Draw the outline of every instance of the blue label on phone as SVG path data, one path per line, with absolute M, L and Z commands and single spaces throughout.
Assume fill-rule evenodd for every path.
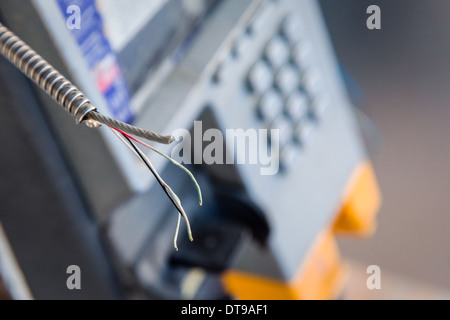
M 79 47 L 91 71 L 93 72 L 98 90 L 102 93 L 107 102 L 110 111 L 114 118 L 129 123 L 133 120 L 133 116 L 130 106 L 130 96 L 127 84 L 118 61 L 116 54 L 112 48 L 104 32 L 104 28 L 102 18 L 96 6 L 96 0 L 57 0 L 58 4 L 66 18 L 67 24 Z

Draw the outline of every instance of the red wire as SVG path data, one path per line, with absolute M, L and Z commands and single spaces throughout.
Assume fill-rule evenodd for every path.
M 142 145 L 147 147 L 149 146 L 145 143 L 136 138 L 121 130 L 117 128 L 111 126 L 107 126 L 110 128 L 117 131 L 118 132 L 132 140 L 136 142 L 141 144 Z

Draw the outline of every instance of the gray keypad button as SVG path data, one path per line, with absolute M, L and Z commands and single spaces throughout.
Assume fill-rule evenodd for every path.
M 231 71 L 230 64 L 230 59 L 231 58 L 227 57 L 219 63 L 216 70 L 213 75 L 213 78 L 214 82 L 218 83 L 223 81 Z
M 291 61 L 297 66 L 299 70 L 303 71 L 310 67 L 312 62 L 312 53 L 311 46 L 308 42 L 304 41 L 301 41 L 295 45 L 291 51 Z
M 296 14 L 289 14 L 283 21 L 281 27 L 281 33 L 289 42 L 292 45 L 296 43 L 302 38 L 303 28 L 302 22 L 300 16 Z
M 315 68 L 308 68 L 310 69 L 306 70 L 302 77 L 301 83 L 304 88 L 306 92 L 309 96 L 313 97 L 318 94 L 318 93 L 320 89 L 320 76 L 318 70 Z
M 279 131 L 279 144 L 280 148 L 284 147 L 288 142 L 292 140 L 294 134 L 294 130 L 292 125 L 288 118 L 287 119 L 284 115 L 280 115 L 272 124 L 269 129 L 278 129 Z
M 283 147 L 280 152 L 280 158 L 279 156 L 280 166 L 282 170 L 287 170 L 292 165 L 299 154 L 299 147 L 297 146 L 293 143 L 289 143 Z
M 294 136 L 296 141 L 303 144 L 306 142 L 313 130 L 315 124 L 309 119 L 305 117 L 300 121 L 298 123 L 294 129 Z
M 285 107 L 286 114 L 288 115 L 293 122 L 299 122 L 303 117 L 307 116 L 309 103 L 307 96 L 302 92 L 296 89 L 289 97 L 286 102 Z
M 247 27 L 247 32 L 251 34 L 255 34 L 263 30 L 265 25 L 266 25 L 267 20 L 269 20 L 272 13 L 273 8 L 273 4 L 265 2 L 267 3 L 263 4 L 262 4 L 252 18 Z
M 290 48 L 288 44 L 280 37 L 274 37 L 267 45 L 265 51 L 265 57 L 274 69 L 278 69 L 282 66 L 287 63 L 290 57 Z
M 298 70 L 291 65 L 292 64 L 287 64 L 280 69 L 276 76 L 275 82 L 278 89 L 287 97 L 299 86 L 300 82 L 300 76 Z
M 251 40 L 249 36 L 245 34 L 242 34 L 236 39 L 232 48 L 232 55 L 236 58 L 240 57 L 241 56 L 247 51 L 250 46 L 251 42 Z
M 261 98 L 258 104 L 258 113 L 262 119 L 268 122 L 272 121 L 282 112 L 283 108 L 283 99 L 277 91 L 273 89 L 269 89 Z
M 249 73 L 248 78 L 248 83 L 250 88 L 253 92 L 261 94 L 270 88 L 273 84 L 273 74 L 271 69 L 265 61 L 259 60 L 252 68 Z

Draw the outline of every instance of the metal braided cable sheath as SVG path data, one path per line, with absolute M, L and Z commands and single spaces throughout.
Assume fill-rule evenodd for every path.
M 169 144 L 174 141 L 174 136 L 166 136 L 158 134 L 154 132 L 143 129 L 136 127 L 130 125 L 108 117 L 95 111 L 91 111 L 87 116 L 88 118 L 106 125 L 112 127 L 119 129 L 127 133 L 131 134 L 148 139 L 149 140 L 164 144 Z
M 165 144 L 169 144 L 174 140 L 172 136 L 165 136 L 127 124 L 98 113 L 96 109 L 80 90 L 69 81 L 62 75 L 44 59 L 5 26 L 0 23 L 0 53 L 20 70 L 40 88 L 49 95 L 70 114 L 74 117 L 77 124 L 79 124 L 86 120 L 91 120 L 120 129 L 125 132 L 134 135 L 153 141 Z M 92 121 L 86 121 L 86 124 L 91 127 L 95 127 L 96 123 L 92 123 Z

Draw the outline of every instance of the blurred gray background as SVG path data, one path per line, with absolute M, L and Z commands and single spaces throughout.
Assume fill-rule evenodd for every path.
M 377 264 L 384 270 L 409 278 L 450 289 L 450 105 L 450 0 L 388 0 L 384 1 L 348 0 L 320 0 L 338 58 L 343 66 L 358 82 L 365 94 L 365 102 L 361 105 L 362 109 L 377 125 L 382 135 L 381 148 L 375 143 L 373 161 L 383 196 L 383 206 L 378 217 L 378 231 L 372 238 L 366 240 L 340 239 L 340 246 L 344 256 L 360 262 L 364 265 Z M 370 30 L 366 29 L 367 7 L 374 4 L 381 8 L 381 30 Z

